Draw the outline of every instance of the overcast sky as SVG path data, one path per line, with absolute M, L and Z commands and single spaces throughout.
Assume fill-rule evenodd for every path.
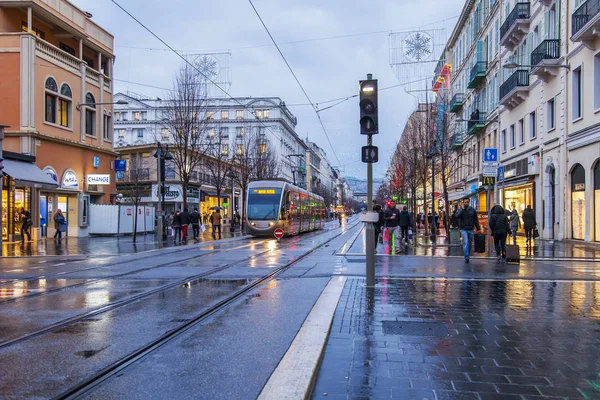
M 361 2 L 345 0 L 252 0 L 277 43 L 304 41 L 280 46 L 283 53 L 313 102 L 317 103 L 356 94 L 359 80 L 371 73 L 379 79 L 379 88 L 399 84 L 389 64 L 389 33 L 393 31 L 444 28 L 449 36 L 465 0 L 378 0 Z M 312 108 L 304 105 L 307 100 L 274 46 L 269 46 L 270 39 L 247 0 L 208 1 L 204 0 L 116 0 L 120 4 L 175 49 L 193 53 L 231 51 L 232 83 L 229 93 L 233 96 L 276 96 L 285 101 L 298 118 L 297 133 L 302 138 L 308 138 L 324 148 L 332 165 L 341 165 L 345 176 L 366 177 L 366 166 L 360 162 L 360 148 L 367 140 L 358 133 L 358 100 L 354 98 L 320 113 L 337 158 L 327 140 Z M 115 36 L 115 78 L 122 80 L 166 88 L 170 87 L 174 72 L 182 61 L 109 0 L 70 0 L 77 6 L 93 14 L 93 20 Z M 382 177 L 386 172 L 389 159 L 408 115 L 415 107 L 416 99 L 399 87 L 379 93 L 380 134 L 374 137 L 374 144 L 380 147 L 379 163 L 375 165 L 375 175 Z M 152 96 L 165 97 L 164 90 L 115 81 L 115 91 L 131 91 Z M 347 37 L 323 40 L 308 40 L 346 35 Z

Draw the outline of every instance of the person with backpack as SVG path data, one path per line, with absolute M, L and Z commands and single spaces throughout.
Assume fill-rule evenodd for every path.
M 503 207 L 499 205 L 495 205 L 491 211 L 491 218 L 489 224 L 494 241 L 495 250 L 496 250 L 497 259 L 500 260 L 506 261 L 506 240 L 510 224 L 508 218 L 505 214 L 505 211 Z
M 399 214 L 399 224 L 401 232 L 401 237 L 405 244 L 409 242 L 408 232 L 413 223 L 411 215 L 407 210 L 407 206 L 403 206 L 402 210 Z
M 33 225 L 30 212 L 24 208 L 22 208 L 20 212 L 20 216 L 22 224 L 21 225 L 21 229 L 22 243 L 26 242 L 25 241 L 25 236 L 27 236 L 27 241 L 31 241 L 31 237 L 30 230 L 32 225 Z
M 463 251 L 465 262 L 469 264 L 470 257 L 471 245 L 473 241 L 474 233 L 474 227 L 479 233 L 480 229 L 477 213 L 474 208 L 470 206 L 470 199 L 463 199 L 462 207 L 457 210 L 455 217 L 459 227 L 463 245 Z
M 396 203 L 392 200 L 384 213 L 384 220 L 389 232 L 390 238 L 390 242 L 393 240 L 396 246 L 396 253 L 400 253 L 400 227 L 399 229 L 400 211 L 396 207 Z
M 200 215 L 197 208 L 194 208 L 193 212 L 190 215 L 189 219 L 192 226 L 194 242 L 198 242 L 199 241 L 200 221 Z

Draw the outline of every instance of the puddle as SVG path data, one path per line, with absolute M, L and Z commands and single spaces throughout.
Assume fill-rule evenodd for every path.
M 107 347 L 103 347 L 105 348 L 94 350 L 86 350 L 75 352 L 74 355 L 86 358 L 90 358 L 102 351 Z

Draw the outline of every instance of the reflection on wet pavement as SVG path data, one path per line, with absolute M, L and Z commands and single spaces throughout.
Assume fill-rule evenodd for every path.
M 420 279 L 381 279 L 374 290 L 366 290 L 363 279 L 349 279 L 337 309 L 313 398 L 388 398 L 411 399 L 419 398 L 460 399 L 521 399 L 531 395 L 599 399 L 598 381 L 600 368 L 600 282 L 550 282 L 528 281 Z M 450 335 L 442 337 L 413 334 L 385 334 L 383 327 L 385 321 L 420 323 L 427 322 L 443 323 Z

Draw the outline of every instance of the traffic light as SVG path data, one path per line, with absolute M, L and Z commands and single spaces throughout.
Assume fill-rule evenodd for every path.
M 361 134 L 368 135 L 378 134 L 378 94 L 377 79 L 367 79 L 359 82 L 360 92 L 359 98 Z

